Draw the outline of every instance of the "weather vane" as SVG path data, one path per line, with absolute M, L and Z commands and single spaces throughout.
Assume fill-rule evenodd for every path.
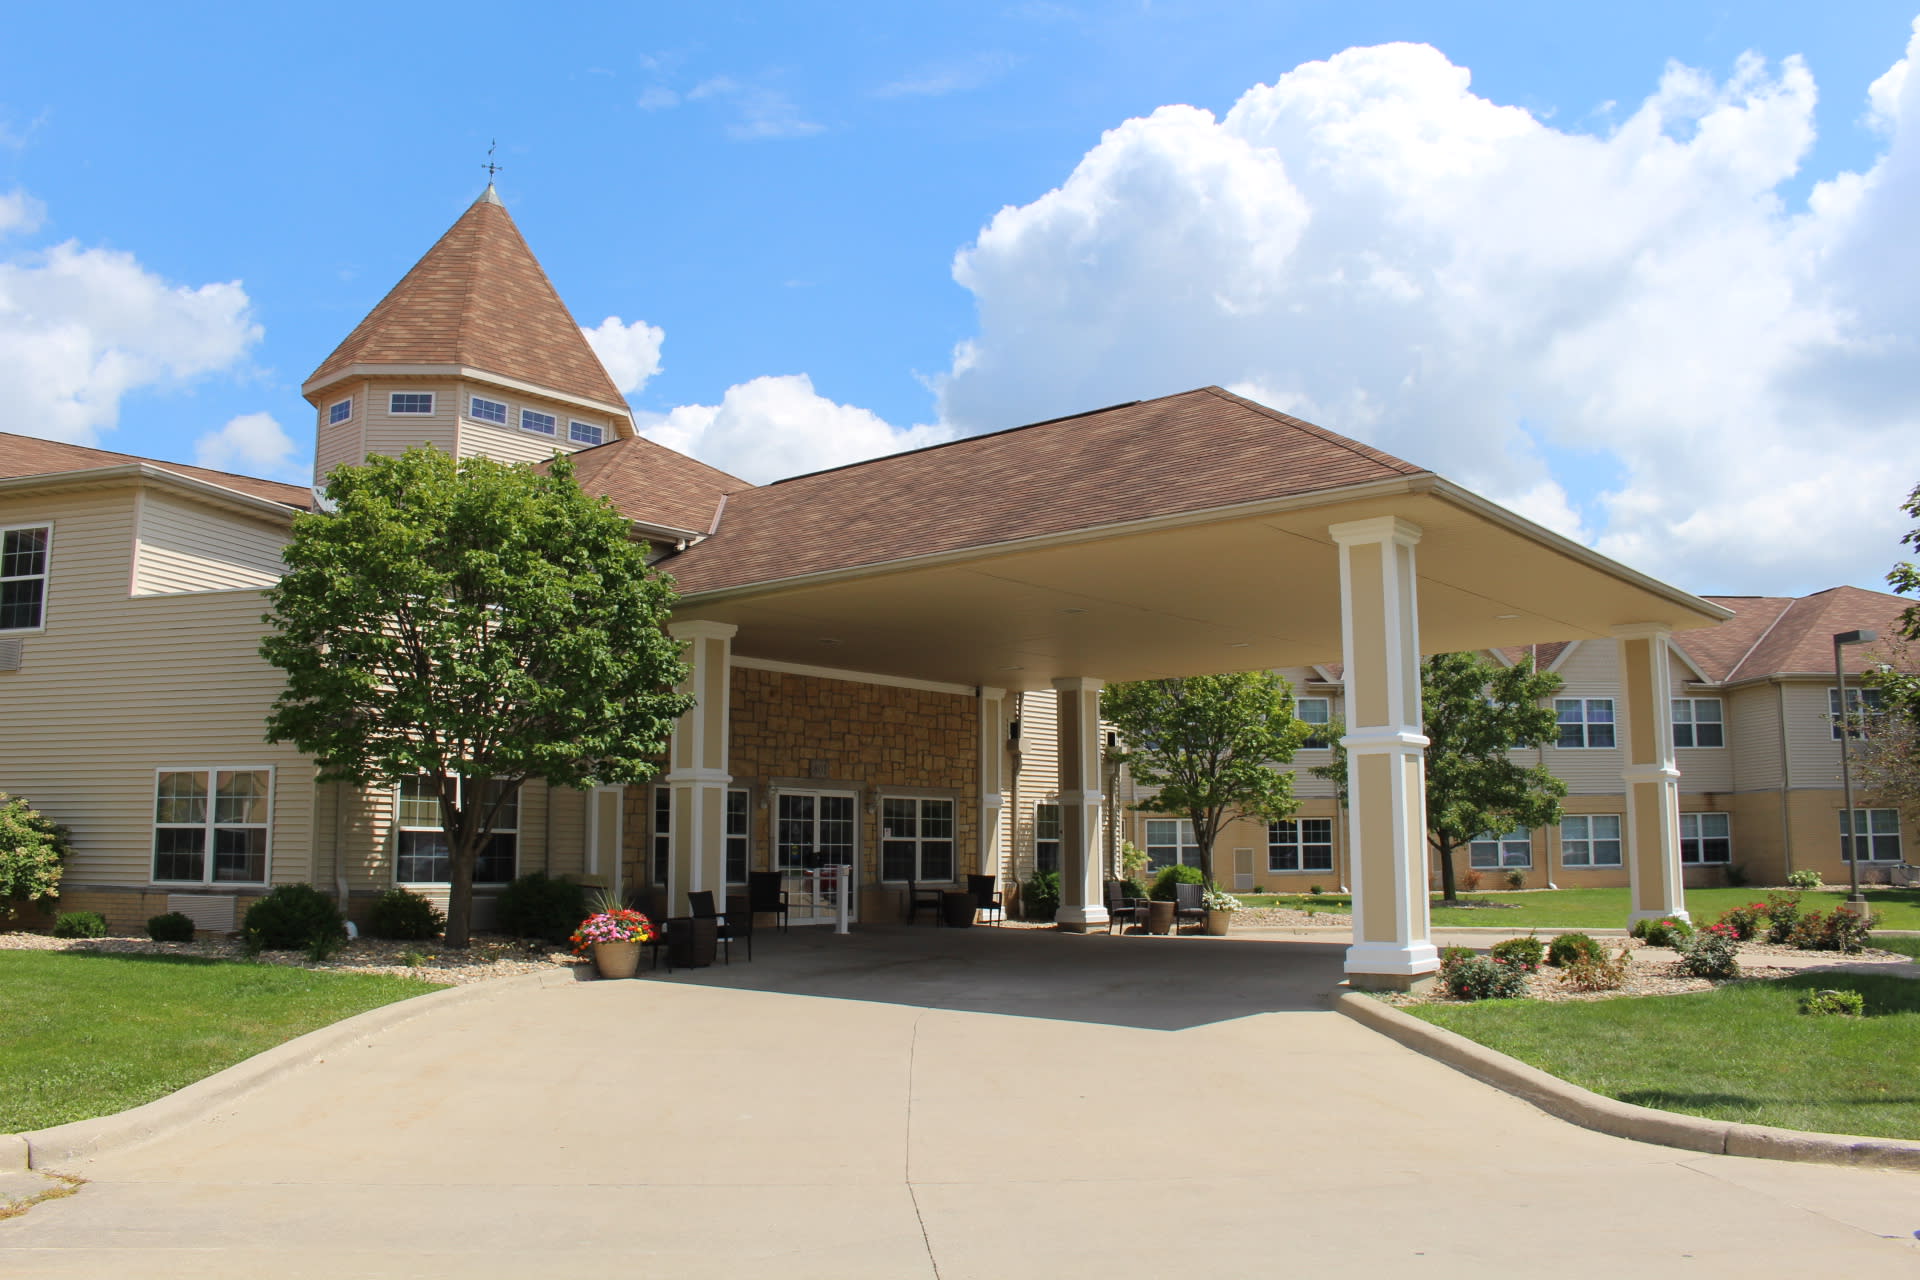
M 488 160 L 482 167 L 488 172 L 490 185 L 492 183 L 494 175 L 505 167 L 494 164 L 494 154 L 497 144 L 497 140 L 490 140 L 490 144 L 487 152 Z

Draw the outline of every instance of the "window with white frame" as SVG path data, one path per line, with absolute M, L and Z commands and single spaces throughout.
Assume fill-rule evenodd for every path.
M 1851 811 L 1851 840 L 1848 831 L 1847 811 L 1840 811 L 1843 861 L 1857 857 L 1861 862 L 1899 862 L 1902 858 L 1900 818 L 1898 809 L 1856 809 Z
M 1040 802 L 1035 804 L 1034 831 L 1034 866 L 1036 872 L 1059 872 L 1061 865 L 1062 820 L 1060 804 L 1053 802 Z
M 1566 749 L 1609 748 L 1615 746 L 1614 701 L 1609 698 L 1572 698 L 1555 700 L 1558 735 L 1556 746 Z
M 1565 815 L 1561 822 L 1561 865 L 1568 867 L 1616 867 L 1622 865 L 1622 817 L 1618 815 Z
M 1146 851 L 1149 856 L 1149 868 L 1156 871 L 1178 864 L 1200 866 L 1200 853 L 1191 819 L 1150 819 L 1145 822 Z
M 430 392 L 392 392 L 390 396 L 389 413 L 398 415 L 433 414 L 435 406 L 435 394 Z
M 1671 701 L 1673 744 L 1676 748 L 1694 748 L 1721 747 L 1725 745 L 1722 699 L 1717 698 L 1678 698 Z
M 600 445 L 604 438 L 604 428 L 599 425 L 570 419 L 568 436 L 571 442 L 586 445 Z
M 476 420 L 505 426 L 508 421 L 509 409 L 507 403 L 477 396 L 469 396 L 469 416 Z
M 1500 835 L 1485 832 L 1469 843 L 1469 866 L 1474 869 L 1526 868 L 1531 866 L 1531 835 L 1526 829 L 1520 829 Z
M 162 770 L 157 773 L 153 850 L 153 878 L 155 882 L 263 884 L 267 878 L 271 799 L 271 770 L 259 769 Z
M 1331 699 L 1324 697 L 1301 697 L 1296 700 L 1295 718 L 1310 726 L 1301 745 L 1303 749 L 1320 749 L 1329 747 L 1328 727 L 1331 720 Z
M 1324 818 L 1308 818 L 1295 821 L 1278 821 L 1269 823 L 1268 865 L 1271 872 L 1312 871 L 1332 871 L 1333 865 L 1332 820 Z
M 350 419 L 352 412 L 352 399 L 348 398 L 334 403 L 328 408 L 328 425 L 338 425 Z
M 442 825 L 438 791 L 433 780 L 425 775 L 401 779 L 396 793 L 396 881 L 403 884 L 445 884 L 451 882 L 451 853 Z M 488 805 L 500 801 L 493 829 L 476 858 L 473 881 L 477 885 L 506 884 L 514 878 L 517 863 L 519 801 L 518 788 L 501 800 L 500 792 L 507 784 L 491 780 L 457 779 L 458 802 Z
M 883 797 L 881 820 L 881 880 L 886 881 L 950 882 L 956 876 L 954 802 L 950 799 L 903 797 Z
M 520 413 L 520 430 L 551 436 L 555 435 L 557 430 L 557 418 L 553 415 L 523 408 Z
M 43 625 L 51 534 L 51 525 L 41 524 L 0 529 L 0 631 L 40 629 Z
M 747 789 L 730 789 L 726 792 L 725 813 L 725 878 L 728 885 L 746 884 L 749 867 L 751 797 Z M 652 884 L 667 885 L 671 855 L 671 788 L 656 785 L 653 796 L 653 816 L 650 869 Z
M 1851 723 L 1851 737 L 1858 738 L 1867 733 L 1867 721 L 1884 709 L 1884 691 L 1875 687 L 1862 688 L 1850 685 L 1846 690 L 1846 704 L 1847 718 Z M 1840 688 L 1829 687 L 1828 696 L 1831 725 L 1830 736 L 1835 741 L 1840 740 L 1842 727 Z
M 1718 811 L 1679 814 L 1680 861 L 1685 865 L 1728 864 L 1731 860 L 1730 815 Z

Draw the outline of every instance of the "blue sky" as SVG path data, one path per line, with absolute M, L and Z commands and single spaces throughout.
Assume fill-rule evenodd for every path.
M 658 371 L 623 381 L 657 437 L 759 479 L 958 434 L 1217 381 L 1430 466 L 1696 591 L 1803 591 L 1843 581 L 1877 587 L 1903 527 L 1892 507 L 1917 480 L 1909 322 L 1914 264 L 1874 238 L 1896 197 L 1902 97 L 1872 120 L 1868 89 L 1906 56 L 1916 5 L 1317 3 L 662 5 L 45 6 L 12 12 L 0 66 L 0 301 L 0 388 L 30 408 L 0 427 L 131 452 L 299 474 L 312 428 L 297 384 L 480 191 L 488 142 L 497 138 L 501 194 L 578 319 L 659 328 Z M 1345 54 L 1395 42 L 1431 45 L 1433 56 Z M 253 424 L 210 455 L 204 438 L 239 418 Z M 1321 127 L 1340 112 L 1370 121 L 1356 134 Z M 1627 138 L 1658 96 L 1651 143 Z M 1647 288 L 1623 299 L 1616 282 L 1644 272 Z M 1525 207 L 1523 230 L 1484 230 Z M 294 444 L 274 453 L 261 414 Z M 1730 451 L 1750 469 L 1714 480 Z M 1853 468 L 1808 462 L 1853 450 Z

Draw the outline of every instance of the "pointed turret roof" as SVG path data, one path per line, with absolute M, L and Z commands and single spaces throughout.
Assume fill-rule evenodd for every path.
M 624 411 L 626 404 L 491 185 L 313 373 L 302 389 L 311 395 L 356 370 L 368 367 L 462 366 Z

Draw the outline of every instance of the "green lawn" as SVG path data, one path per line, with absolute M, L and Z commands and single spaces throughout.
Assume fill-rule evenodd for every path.
M 191 957 L 112 955 L 83 952 L 0 951 L 0 1125 L 0 1133 L 30 1130 L 113 1113 L 153 1100 L 300 1034 L 381 1005 L 440 989 L 433 983 L 384 976 L 326 973 L 291 967 L 213 961 Z
M 1733 983 L 1705 993 L 1586 1002 L 1492 1001 L 1472 1004 L 1411 1006 L 1405 1011 L 1596 1092 L 1626 1102 L 1716 1119 L 1853 1135 L 1920 1139 L 1920 981 L 1867 974 L 1831 973 L 1766 982 Z M 1803 991 L 1847 987 L 1864 995 L 1868 1016 L 1859 1019 L 1801 1015 L 1796 1004 Z
M 1519 892 L 1477 892 L 1462 896 L 1486 906 L 1442 906 L 1436 896 L 1431 917 L 1435 926 L 1482 926 L 1525 930 L 1539 928 L 1624 928 L 1630 909 L 1625 887 Z M 1882 929 L 1920 930 L 1920 889 L 1871 887 L 1864 890 Z M 1687 908 L 1696 921 L 1710 923 L 1729 908 L 1764 899 L 1770 890 L 1749 887 L 1734 889 L 1691 889 L 1686 892 Z M 1249 906 L 1275 906 L 1349 913 L 1352 900 L 1345 894 L 1318 895 L 1242 895 Z M 1804 909 L 1829 911 L 1846 899 L 1845 888 L 1829 888 L 1801 893 Z

